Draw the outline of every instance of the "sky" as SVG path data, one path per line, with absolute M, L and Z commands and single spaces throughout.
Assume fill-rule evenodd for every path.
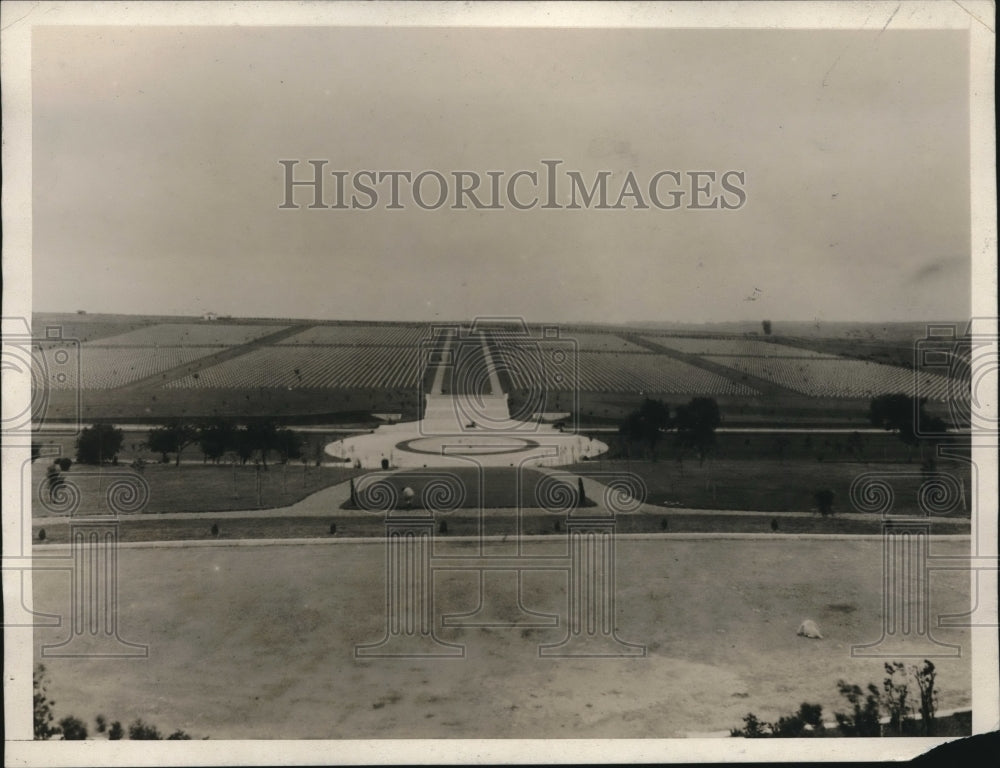
M 499 315 L 558 322 L 790 320 L 925 321 L 969 317 L 970 283 L 968 42 L 964 31 L 872 31 L 593 29 L 178 27 L 35 27 L 33 42 L 33 301 L 35 310 L 191 315 L 209 311 L 236 316 L 435 321 Z M 298 210 L 284 210 L 284 159 L 327 161 L 326 170 L 440 172 L 543 171 L 542 159 L 559 159 L 589 182 L 606 170 L 614 199 L 630 170 L 642 186 L 659 171 L 741 171 L 746 200 L 737 210 L 518 210 L 386 209 L 385 193 L 373 210 L 309 210 L 310 195 L 297 191 Z

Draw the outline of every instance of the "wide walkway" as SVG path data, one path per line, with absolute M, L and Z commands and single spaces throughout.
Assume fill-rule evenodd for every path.
M 608 445 L 592 438 L 560 431 L 557 427 L 537 421 L 520 421 L 510 417 L 507 393 L 503 392 L 486 333 L 476 332 L 457 340 L 452 329 L 443 329 L 435 341 L 434 368 L 431 390 L 425 397 L 423 418 L 416 422 L 382 425 L 372 433 L 346 437 L 326 446 L 326 454 L 368 469 L 393 468 L 455 467 L 469 466 L 471 461 L 480 466 L 556 466 L 572 464 L 605 453 Z M 472 354 L 462 355 L 456 345 L 473 348 Z

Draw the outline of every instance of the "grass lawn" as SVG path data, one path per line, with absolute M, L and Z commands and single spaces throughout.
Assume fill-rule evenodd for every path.
M 384 478 L 395 490 L 397 500 L 393 508 L 403 508 L 406 504 L 403 490 L 408 487 L 414 492 L 409 509 L 434 509 L 445 512 L 455 509 L 547 508 L 562 509 L 577 498 L 578 487 L 530 469 L 519 470 L 506 467 L 459 467 L 457 468 L 419 470 L 398 472 Z M 371 490 L 371 502 L 367 503 L 366 482 L 384 479 L 376 474 L 367 481 L 358 482 L 357 507 L 348 500 L 343 509 L 365 508 L 384 509 L 375 502 L 377 495 Z M 585 499 L 583 506 L 593 506 L 595 502 Z
M 702 509 L 805 512 L 816 509 L 815 493 L 824 488 L 834 492 L 833 513 L 840 514 L 853 512 L 849 490 L 856 477 L 867 472 L 897 474 L 891 483 L 895 494 L 894 513 L 920 513 L 917 491 L 922 482 L 919 464 L 840 462 L 823 462 L 787 459 L 733 459 L 717 458 L 708 460 L 701 466 L 694 460 L 686 460 L 682 464 L 672 460 L 648 461 L 590 461 L 564 468 L 582 474 L 605 472 L 631 473 L 641 477 L 648 490 L 647 503 L 665 508 L 678 507 Z M 938 472 L 954 474 L 964 484 L 966 502 L 970 499 L 970 476 L 968 463 L 939 461 Z M 955 518 L 969 517 L 960 502 L 952 514 Z
M 119 542 L 199 540 L 216 540 L 357 537 L 380 537 L 385 535 L 384 517 L 380 515 L 346 510 L 332 510 L 330 515 L 218 518 L 202 517 L 164 519 L 158 516 L 133 516 L 122 518 L 119 527 Z M 617 516 L 616 531 L 623 534 L 661 533 L 858 534 L 876 535 L 882 531 L 882 523 L 872 515 L 855 515 L 826 518 L 818 517 L 770 517 L 765 515 L 711 514 L 688 514 L 666 510 L 662 516 L 639 514 Z M 565 536 L 566 524 L 563 515 L 533 512 L 522 515 L 519 524 L 512 509 L 508 514 L 491 514 L 481 521 L 477 515 L 456 513 L 434 516 L 437 537 L 491 535 L 499 536 L 538 535 Z M 67 543 L 69 535 L 69 523 L 47 523 L 43 519 L 33 524 L 33 540 L 38 542 L 40 531 L 45 529 L 45 544 Z M 953 523 L 933 523 L 931 532 L 935 534 L 969 534 L 969 521 L 958 520 Z M 218 536 L 211 533 L 213 523 L 219 527 Z
M 795 711 L 801 701 L 820 703 L 827 719 L 849 707 L 837 692 L 837 681 L 882 684 L 884 659 L 852 657 L 851 645 L 876 641 L 881 635 L 882 543 L 878 540 L 618 540 L 616 548 L 616 622 L 621 639 L 646 645 L 645 658 L 540 658 L 538 644 L 559 642 L 566 632 L 567 580 L 561 571 L 523 573 L 523 606 L 560 617 L 559 627 L 466 628 L 441 625 L 443 614 L 472 611 L 478 604 L 476 572 L 434 572 L 434 630 L 442 640 L 466 645 L 464 659 L 356 658 L 354 645 L 378 641 L 386 632 L 385 549 L 381 543 L 179 548 L 123 548 L 118 552 L 120 638 L 149 645 L 145 659 L 41 658 L 41 646 L 65 640 L 68 626 L 35 629 L 36 659 L 47 666 L 56 720 L 71 714 L 91 724 L 98 713 L 126 723 L 140 717 L 166 733 L 180 727 L 196 738 L 554 738 L 667 737 L 737 728 L 748 711 L 770 722 Z M 935 658 L 940 710 L 971 706 L 969 630 L 933 629 L 936 640 L 963 646 L 961 658 Z M 929 580 L 931 617 L 968 608 L 970 580 L 966 572 L 936 571 Z M 68 571 L 38 571 L 33 578 L 34 610 L 67 616 L 71 591 Z M 969 550 L 967 541 L 931 542 L 931 554 L 956 555 Z M 795 633 L 806 617 L 817 621 L 825 639 L 808 641 Z M 444 553 L 469 555 L 475 545 L 449 542 Z M 557 553 L 566 547 L 561 536 L 538 543 Z
M 172 464 L 149 464 L 141 474 L 125 465 L 97 467 L 75 464 L 64 476 L 66 481 L 75 485 L 80 491 L 80 514 L 108 512 L 106 493 L 111 482 L 117 478 L 142 478 L 149 486 L 148 502 L 142 512 L 154 514 L 168 512 L 200 512 L 283 507 L 294 503 L 319 490 L 346 481 L 367 471 L 344 468 L 305 466 L 301 464 L 269 465 L 268 470 L 258 473 L 253 465 L 236 466 L 182 464 L 178 467 Z M 44 484 L 47 462 L 41 460 L 32 464 L 33 516 L 37 519 L 56 514 L 46 506 L 48 494 Z M 260 492 L 258 500 L 258 476 Z

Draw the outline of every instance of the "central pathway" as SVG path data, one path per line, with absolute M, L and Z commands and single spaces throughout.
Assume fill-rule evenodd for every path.
M 434 349 L 438 357 L 438 361 L 430 393 L 433 395 L 442 395 L 445 375 L 447 368 L 445 362 L 448 358 L 448 354 L 451 350 L 453 338 L 453 332 L 449 330 L 445 330 L 439 338 L 443 338 L 444 344 L 440 349 Z
M 326 446 L 327 454 L 365 468 L 403 468 L 469 466 L 559 466 L 598 456 L 608 450 L 604 442 L 559 430 L 550 424 L 518 421 L 510 417 L 507 394 L 503 389 L 485 331 L 445 328 L 439 330 L 433 342 L 433 354 L 427 364 L 435 369 L 424 373 L 420 380 L 432 382 L 426 395 L 423 417 L 420 421 L 381 426 L 374 433 L 350 437 Z
M 491 394 L 498 396 L 504 395 L 500 382 L 487 341 L 486 333 L 480 332 L 481 346 L 485 365 L 488 376 L 488 380 Z

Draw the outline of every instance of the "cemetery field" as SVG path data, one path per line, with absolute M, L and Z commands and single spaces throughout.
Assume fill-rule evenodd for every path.
M 48 420 L 248 418 L 265 414 L 278 419 L 312 418 L 336 423 L 379 411 L 398 413 L 405 419 L 419 419 L 431 350 L 440 348 L 439 328 L 417 323 L 343 322 L 279 319 L 59 315 L 49 313 L 33 318 L 40 351 L 34 379 L 47 396 L 39 415 Z M 538 409 L 550 412 L 573 410 L 582 423 L 615 421 L 648 396 L 681 403 L 695 396 L 716 397 L 728 421 L 767 424 L 863 424 L 871 397 L 899 391 L 929 396 L 929 412 L 948 414 L 947 402 L 968 399 L 967 371 L 923 370 L 915 377 L 905 335 L 875 328 L 853 345 L 842 336 L 764 337 L 750 330 L 742 333 L 663 333 L 625 326 L 566 326 L 556 328 L 556 338 L 526 340 L 500 328 L 486 328 L 481 334 L 499 368 L 499 379 L 513 402 L 538 400 Z M 910 328 L 910 350 L 920 329 Z M 532 326 L 529 331 L 538 335 L 545 329 Z
M 790 538 L 763 540 L 617 540 L 617 631 L 622 640 L 646 645 L 645 658 L 539 658 L 538 644 L 561 641 L 568 603 L 563 572 L 525 572 L 523 590 L 524 606 L 561 617 L 557 628 L 466 628 L 441 626 L 441 615 L 472 610 L 476 605 L 475 572 L 448 572 L 435 575 L 434 624 L 439 639 L 466 646 L 464 659 L 355 658 L 355 645 L 379 641 L 386 631 L 384 543 L 340 544 L 119 548 L 119 637 L 149 646 L 147 659 L 42 658 L 41 646 L 63 641 L 67 626 L 36 630 L 36 659 L 46 665 L 57 719 L 71 714 L 91 724 L 97 714 L 126 723 L 140 717 L 166 733 L 181 728 L 196 738 L 412 738 L 671 737 L 740 727 L 747 711 L 769 721 L 793 712 L 802 701 L 822 704 L 825 720 L 848 707 L 836 690 L 837 681 L 882 684 L 884 658 L 851 658 L 851 645 L 875 642 L 881 635 L 882 544 L 879 538 L 819 541 Z M 935 658 L 940 710 L 970 707 L 971 684 L 967 630 L 935 628 L 933 640 L 960 645 L 961 657 Z M 930 616 L 964 611 L 970 602 L 968 573 L 935 570 L 930 577 Z M 69 573 L 52 570 L 33 575 L 35 610 L 64 615 L 68 612 Z M 931 555 L 956 555 L 969 550 L 968 538 L 931 541 Z M 810 641 L 795 634 L 806 617 L 818 623 L 824 639 Z M 553 554 L 565 549 L 560 536 L 541 543 Z M 474 545 L 450 543 L 446 552 L 468 555 Z

